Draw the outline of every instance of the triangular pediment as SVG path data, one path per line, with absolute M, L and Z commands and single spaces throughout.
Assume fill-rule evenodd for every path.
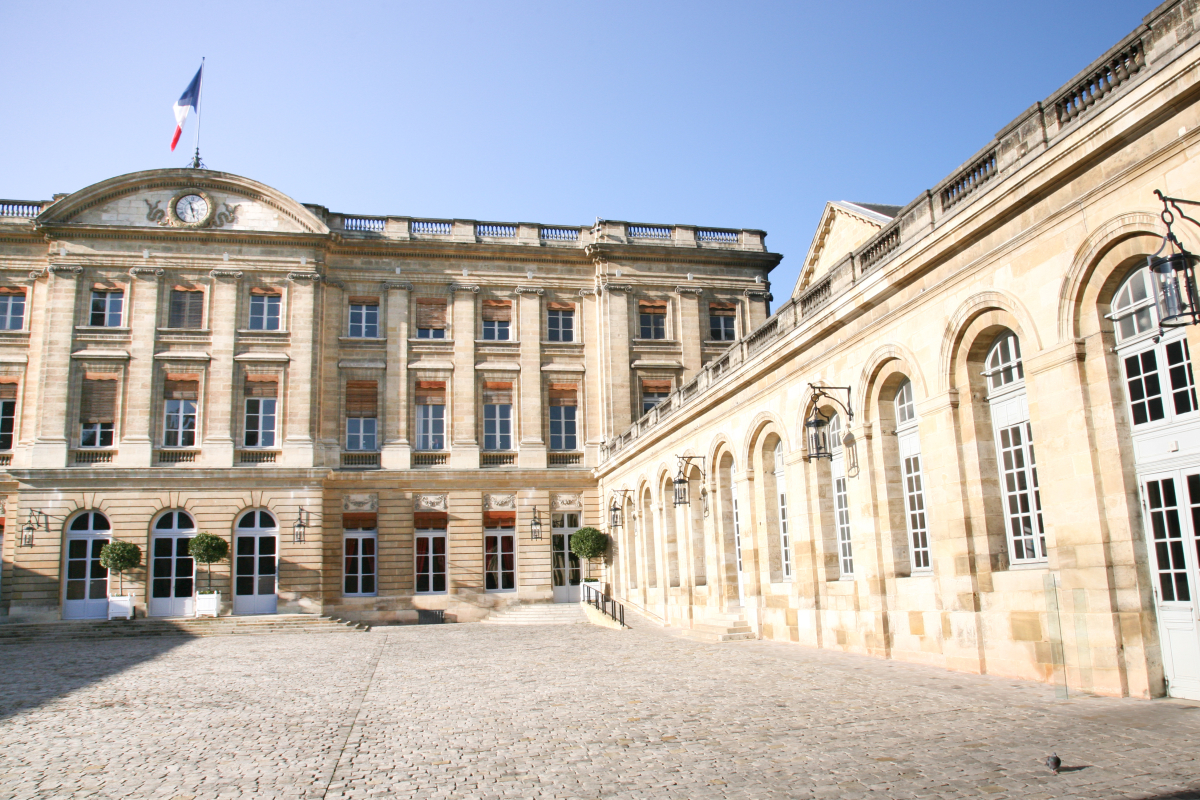
M 329 233 L 327 226 L 309 210 L 291 198 L 268 186 L 240 176 L 207 170 L 171 169 L 133 173 L 103 181 L 71 194 L 54 203 L 39 215 L 38 222 L 45 225 L 62 224 L 143 228 L 189 227 L 171 213 L 171 208 L 181 197 L 193 194 L 201 195 L 211 212 L 194 227 L 219 230 L 281 233 Z
M 792 297 L 798 297 L 850 253 L 876 234 L 891 218 L 886 214 L 895 206 L 868 206 L 842 201 L 828 201 L 804 261 L 804 263 Z

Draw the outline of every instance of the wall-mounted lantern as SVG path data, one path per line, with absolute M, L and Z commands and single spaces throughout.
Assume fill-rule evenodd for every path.
M 36 533 L 39 529 L 49 532 L 49 516 L 40 510 L 31 509 L 29 510 L 26 523 L 21 527 L 20 542 L 20 546 L 25 547 L 33 547 Z
M 632 490 L 622 489 L 617 490 L 613 490 L 613 494 L 610 509 L 610 528 L 617 528 L 621 527 L 623 523 L 623 506 L 627 496 Z
M 1164 205 L 1161 218 L 1167 228 L 1160 249 L 1148 258 L 1148 266 L 1153 278 L 1160 327 L 1167 328 L 1200 324 L 1200 299 L 1197 295 L 1196 271 L 1197 257 L 1186 250 L 1171 228 L 1177 215 L 1200 228 L 1200 222 L 1184 214 L 1179 204 L 1200 206 L 1200 202 L 1165 196 L 1158 190 L 1154 193 Z
M 690 505 L 689 490 L 689 479 L 687 475 L 693 461 L 705 462 L 705 457 L 689 456 L 677 456 L 678 462 L 678 468 L 676 476 L 673 480 L 674 492 L 674 503 L 676 507 L 683 505 Z M 701 465 L 701 480 L 705 477 L 704 469 Z
M 542 539 L 542 524 L 537 507 L 535 506 L 532 511 L 532 515 L 529 526 L 530 534 L 530 539 L 536 541 Z
M 820 412 L 820 401 L 824 399 L 831 401 L 843 410 L 849 423 L 853 421 L 853 413 L 850 407 L 851 397 L 851 387 L 838 387 L 816 386 L 809 384 L 813 391 L 811 411 L 804 424 L 808 446 L 805 460 L 810 462 L 814 459 L 832 459 L 833 444 L 830 440 L 828 427 L 832 416 Z M 845 404 L 829 391 L 847 391 Z
M 309 525 L 309 513 L 306 509 L 300 508 L 297 513 L 297 518 L 292 527 L 293 537 L 293 543 L 304 543 L 306 539 L 306 532 Z

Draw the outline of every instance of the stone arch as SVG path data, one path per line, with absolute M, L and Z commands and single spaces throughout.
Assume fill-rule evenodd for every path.
M 938 392 L 952 388 L 954 370 L 967 329 L 976 318 L 989 311 L 996 310 L 1004 312 L 1012 321 L 1011 327 L 1021 340 L 1026 360 L 1043 349 L 1043 344 L 1032 316 L 1020 301 L 1008 294 L 998 290 L 988 290 L 974 295 L 962 303 L 947 323 L 942 340 L 937 378 Z
M 860 395 L 859 419 L 865 422 L 872 419 L 870 411 L 876 405 L 875 401 L 880 387 L 876 385 L 880 372 L 889 362 L 898 361 L 903 364 L 905 373 L 923 399 L 929 396 L 928 385 L 915 356 L 909 348 L 899 344 L 888 344 L 879 347 L 868 357 L 861 372 L 858 385 L 862 387 Z
M 784 443 L 784 453 L 792 452 L 789 443 L 787 429 L 782 419 L 775 413 L 771 411 L 761 411 L 755 416 L 747 427 L 740 451 L 740 462 L 747 465 L 751 463 L 750 455 L 755 442 L 761 435 L 763 430 L 770 425 L 774 425 L 774 431 Z
M 1078 331 L 1084 305 L 1084 296 L 1095 270 L 1109 251 L 1130 238 L 1146 235 L 1162 238 L 1164 230 L 1161 219 L 1156 212 L 1136 211 L 1119 215 L 1109 220 L 1095 230 L 1081 243 L 1061 284 L 1058 303 L 1057 330 L 1058 342 L 1065 342 L 1079 335 Z

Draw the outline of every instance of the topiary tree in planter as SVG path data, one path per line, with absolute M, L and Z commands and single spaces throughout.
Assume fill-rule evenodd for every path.
M 123 594 L 123 573 L 141 566 L 142 560 L 142 552 L 139 546 L 131 542 L 113 540 L 102 547 L 100 555 L 100 564 L 110 571 L 119 575 L 119 594 Z
M 212 593 L 211 580 L 211 564 L 224 560 L 229 555 L 229 543 L 223 538 L 205 531 L 191 538 L 188 548 L 189 553 L 195 562 L 205 564 L 208 568 L 208 577 L 206 593 Z
M 570 550 L 578 557 L 588 561 L 588 575 L 590 579 L 590 571 L 591 559 L 601 556 L 607 551 L 609 544 L 609 536 L 594 527 L 582 527 L 570 536 Z

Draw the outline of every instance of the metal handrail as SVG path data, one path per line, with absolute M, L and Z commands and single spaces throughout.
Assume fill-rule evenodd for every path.
M 584 591 L 584 601 L 615 621 L 619 623 L 623 628 L 629 627 L 624 620 L 624 606 L 606 594 L 600 592 L 585 583 L 583 587 Z

